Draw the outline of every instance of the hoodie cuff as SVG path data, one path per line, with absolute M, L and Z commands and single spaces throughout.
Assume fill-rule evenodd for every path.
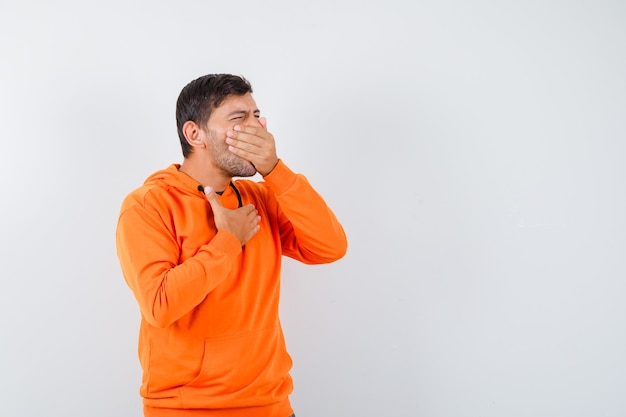
M 207 245 L 210 246 L 234 258 L 239 255 L 242 251 L 241 243 L 239 241 L 233 234 L 225 230 L 219 230 Z
M 273 189 L 276 194 L 281 194 L 288 190 L 293 184 L 297 178 L 297 174 L 292 171 L 279 159 L 278 163 L 274 168 L 267 176 L 263 177 L 265 182 Z

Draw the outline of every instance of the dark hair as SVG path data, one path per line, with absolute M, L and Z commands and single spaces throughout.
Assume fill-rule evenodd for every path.
M 240 96 L 248 93 L 252 93 L 252 88 L 249 82 L 245 78 L 229 74 L 209 74 L 196 79 L 185 86 L 179 95 L 176 106 L 176 118 L 178 134 L 182 148 L 183 156 L 186 157 L 192 152 L 192 148 L 187 141 L 183 132 L 183 125 L 188 121 L 192 121 L 203 127 L 209 120 L 212 110 L 216 108 L 230 95 L 236 95 Z

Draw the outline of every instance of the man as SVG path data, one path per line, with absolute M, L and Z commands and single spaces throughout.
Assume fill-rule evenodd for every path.
M 141 394 L 144 400 L 144 416 L 151 417 L 204 416 L 209 417 L 290 417 L 293 413 L 288 397 L 293 387 L 289 373 L 292 363 L 286 349 L 278 315 L 281 257 L 285 255 L 308 264 L 329 263 L 341 258 L 347 249 L 347 241 L 342 227 L 332 212 L 303 176 L 294 173 L 277 157 L 274 140 L 251 95 L 252 89 L 247 80 L 237 76 L 221 74 L 200 77 L 183 88 L 177 102 L 176 119 L 184 160 L 152 175 L 123 201 L 117 229 L 117 250 L 124 277 L 138 302 L 142 316 L 139 343 L 139 356 L 143 371 Z M 253 176 L 257 172 L 263 176 L 263 183 L 233 178 Z

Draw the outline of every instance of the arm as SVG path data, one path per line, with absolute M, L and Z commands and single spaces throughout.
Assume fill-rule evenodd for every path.
M 347 241 L 345 233 L 339 221 L 320 195 L 313 188 L 304 176 L 293 172 L 280 160 L 271 173 L 264 177 L 266 186 L 270 188 L 276 197 L 279 208 L 279 219 L 282 247 L 285 255 L 309 264 L 317 264 L 333 262 L 343 257 L 347 250 Z
M 237 125 L 227 132 L 226 142 L 231 152 L 251 162 L 265 179 L 267 185 L 276 197 L 279 207 L 278 214 L 283 254 L 306 263 L 312 264 L 333 262 L 344 256 L 347 249 L 347 240 L 342 227 L 333 213 L 318 193 L 313 189 L 304 176 L 294 173 L 278 159 L 273 135 L 267 131 L 267 123 L 265 118 L 260 118 L 257 125 Z
M 235 260 L 241 251 L 241 244 L 237 237 L 225 230 L 220 230 L 192 256 L 179 263 L 180 248 L 176 238 L 167 227 L 157 210 L 137 203 L 124 208 L 119 218 L 116 239 L 118 255 L 125 279 L 137 299 L 142 315 L 149 324 L 158 327 L 166 327 L 186 314 L 203 301 L 207 294 L 225 280 L 232 268 Z

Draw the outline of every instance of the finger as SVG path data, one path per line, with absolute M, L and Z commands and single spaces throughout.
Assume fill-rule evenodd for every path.
M 222 206 L 217 196 L 211 187 L 208 186 L 204 189 L 206 197 L 210 204 L 213 210 L 214 211 L 219 209 L 223 207 Z
M 234 136 L 237 137 L 242 134 L 247 134 L 255 136 L 266 139 L 270 136 L 269 132 L 264 128 L 259 126 L 243 125 L 234 125 L 233 130 Z
M 240 148 L 236 148 L 232 146 L 229 146 L 228 149 L 230 152 L 238 156 L 243 159 L 248 161 L 254 164 L 261 158 L 262 158 L 262 154 L 261 153 L 251 152 L 246 151 Z
M 246 216 L 248 216 L 252 214 L 258 214 L 258 212 L 253 204 L 248 204 L 238 209 L 244 212 Z
M 261 222 L 261 217 L 256 209 L 253 208 L 253 209 L 246 213 L 245 217 L 249 224 L 253 225 L 257 225 Z M 241 210 L 246 209 L 245 205 Z
M 233 148 L 253 154 L 258 154 L 263 147 L 270 143 L 267 139 L 251 134 L 238 132 L 235 137 L 235 135 L 229 135 L 225 141 L 227 145 L 231 148 Z
M 247 240 L 249 240 L 256 234 L 257 234 L 260 229 L 260 226 L 256 225 L 251 231 Z
M 259 138 L 251 135 L 243 134 L 238 135 L 238 139 L 234 139 L 233 137 L 227 137 L 226 142 L 230 147 L 239 149 L 246 152 L 255 153 L 261 148 Z
M 253 154 L 263 155 L 266 151 L 266 150 L 274 148 L 275 144 L 272 136 L 267 132 L 265 137 L 243 132 L 237 132 L 236 134 L 230 135 L 225 140 L 226 144 L 233 148 Z
M 266 155 L 267 151 L 264 147 L 252 145 L 237 141 L 233 141 L 232 144 L 228 144 L 228 150 L 232 153 L 244 159 L 254 163 L 254 161 L 258 160 Z

